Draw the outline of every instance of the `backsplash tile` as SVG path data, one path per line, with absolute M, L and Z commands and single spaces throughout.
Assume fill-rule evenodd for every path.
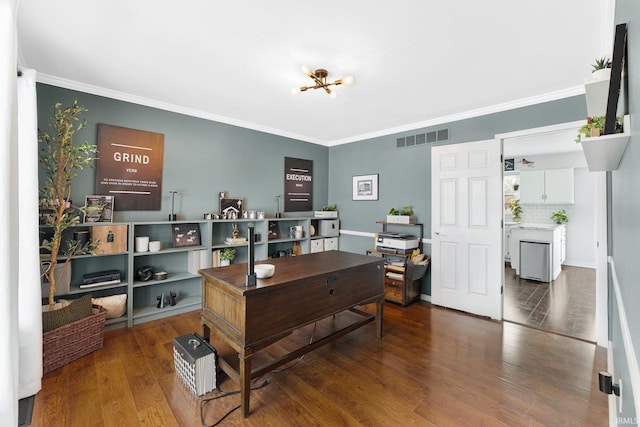
M 554 222 L 551 217 L 553 213 L 558 211 L 564 208 L 564 205 L 555 205 L 521 204 L 523 211 L 521 215 L 521 222 L 526 223 L 532 223 L 553 224 Z

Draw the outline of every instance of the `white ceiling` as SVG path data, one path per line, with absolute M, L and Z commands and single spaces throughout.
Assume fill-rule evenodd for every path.
M 194 0 L 19 0 L 18 37 L 22 66 L 36 69 L 41 82 L 116 98 L 329 146 L 397 132 L 582 93 L 582 85 L 596 57 L 609 56 L 612 36 L 612 0 L 539 0 L 531 3 L 509 0 L 448 0 L 344 1 L 304 2 L 297 0 L 248 1 Z M 354 75 L 354 85 L 337 87 L 335 99 L 318 90 L 291 96 L 290 87 L 312 83 L 300 72 L 300 66 L 329 69 L 330 78 Z

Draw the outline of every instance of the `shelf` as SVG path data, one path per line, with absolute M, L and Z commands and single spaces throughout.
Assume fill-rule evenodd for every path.
M 192 296 L 190 297 L 182 298 L 177 300 L 177 304 L 173 306 L 166 306 L 163 308 L 158 308 L 155 306 L 150 306 L 135 308 L 134 307 L 132 317 L 134 324 L 166 317 L 169 315 L 174 315 L 190 311 L 199 310 L 201 307 L 202 300 L 200 296 Z
M 148 286 L 157 285 L 165 283 L 182 281 L 201 277 L 200 275 L 187 272 L 182 272 L 178 273 L 168 273 L 168 277 L 163 280 L 157 280 L 151 279 L 147 281 L 133 281 L 133 288 L 138 288 Z
M 79 285 L 72 285 L 69 294 L 70 295 L 89 293 L 93 291 L 98 291 L 111 289 L 121 287 L 129 287 L 129 281 L 121 281 L 121 283 L 115 284 L 111 284 L 102 286 L 98 286 L 86 288 L 80 288 Z
M 142 252 L 133 252 L 133 256 L 138 256 L 159 255 L 173 253 L 184 252 L 195 251 L 207 249 L 207 247 L 201 245 L 199 246 L 192 246 L 173 248 L 164 248 L 159 251 L 155 252 L 148 251 Z
M 591 172 L 617 170 L 619 166 L 630 137 L 630 116 L 625 114 L 623 122 L 623 128 L 626 133 L 603 135 L 599 137 L 587 138 L 582 138 L 581 144 L 587 162 L 588 168 Z

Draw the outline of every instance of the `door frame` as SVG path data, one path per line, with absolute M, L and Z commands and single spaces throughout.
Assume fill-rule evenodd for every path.
M 607 306 L 608 296 L 607 241 L 607 178 L 605 172 L 590 172 L 595 174 L 594 197 L 594 210 L 596 253 L 596 341 L 598 345 L 606 348 L 608 344 L 608 310 Z M 585 124 L 585 120 L 571 122 L 498 134 L 494 136 L 501 141 L 502 152 L 504 155 L 504 139 L 564 131 L 571 129 L 576 129 Z

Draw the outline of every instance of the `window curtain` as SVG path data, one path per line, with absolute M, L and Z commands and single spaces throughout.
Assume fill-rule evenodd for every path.
M 18 425 L 18 400 L 24 396 L 34 394 L 40 389 L 42 367 L 41 356 L 41 315 L 38 311 L 41 305 L 38 274 L 37 205 L 37 151 L 35 107 L 35 84 L 32 71 L 27 71 L 18 96 L 16 24 L 17 0 L 0 0 L 0 102 L 0 270 L 1 274 L 0 287 L 0 371 L 3 377 L 0 383 L 0 419 L 3 425 Z M 19 139 L 18 117 L 30 130 Z M 20 106 L 19 101 L 24 98 L 30 99 L 30 105 Z M 35 187 L 35 205 L 31 194 L 20 195 L 21 191 L 32 192 Z M 28 93 L 22 90 L 23 83 L 30 88 Z M 24 143 L 26 151 L 20 152 Z M 26 272 L 25 276 L 20 274 L 21 269 Z M 28 235 L 22 236 L 23 229 Z

